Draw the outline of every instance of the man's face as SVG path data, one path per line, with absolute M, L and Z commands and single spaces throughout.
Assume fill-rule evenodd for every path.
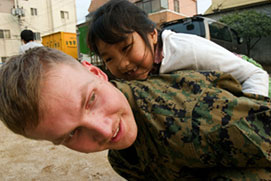
M 46 79 L 42 82 L 40 95 L 42 99 L 40 103 L 43 114 L 40 123 L 36 128 L 27 130 L 27 136 L 36 139 L 42 139 L 51 141 L 55 144 L 62 144 L 74 150 L 87 153 L 99 151 L 107 149 L 123 149 L 128 147 L 135 141 L 137 134 L 137 127 L 129 104 L 123 94 L 108 81 L 106 75 L 97 68 L 92 66 L 84 67 L 78 63 L 74 66 L 61 64 L 46 74 Z

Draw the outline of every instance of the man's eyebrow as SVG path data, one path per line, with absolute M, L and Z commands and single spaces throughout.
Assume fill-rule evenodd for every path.
M 81 99 L 80 97 L 81 101 L 80 107 L 81 111 L 84 107 L 86 100 L 87 102 L 87 96 L 88 98 L 87 94 L 88 96 L 87 91 L 88 93 L 88 87 L 90 83 L 91 85 L 91 82 L 87 82 L 78 90 L 80 90 L 81 96 L 80 95 Z

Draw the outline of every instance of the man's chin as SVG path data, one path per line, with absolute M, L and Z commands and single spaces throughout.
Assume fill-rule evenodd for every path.
M 113 150 L 121 150 L 126 149 L 133 145 L 136 140 L 137 136 L 137 135 L 136 133 L 135 137 L 131 138 L 129 141 L 122 145 L 117 146 L 114 148 L 111 149 Z

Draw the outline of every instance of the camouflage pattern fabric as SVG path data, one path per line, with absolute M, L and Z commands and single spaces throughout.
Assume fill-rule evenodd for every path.
M 250 180 L 271 180 L 271 174 L 270 170 L 271 164 L 271 129 L 271 104 L 269 98 L 251 94 L 242 94 L 240 84 L 234 79 L 230 75 L 214 71 L 208 72 L 180 71 L 175 73 L 149 77 L 148 81 L 112 81 L 127 97 L 133 110 L 138 127 L 138 137 L 132 146 L 123 150 L 110 150 L 108 156 L 112 167 L 122 176 L 128 180 Z

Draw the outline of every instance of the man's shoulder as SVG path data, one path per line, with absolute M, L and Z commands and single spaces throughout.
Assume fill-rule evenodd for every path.
M 207 84 L 212 83 L 222 77 L 227 76 L 231 76 L 222 72 L 218 71 L 209 71 L 191 70 L 179 70 L 164 74 L 154 75 L 150 76 L 149 79 L 154 79 L 157 81 L 162 81 L 175 83 L 174 82 L 186 81 L 189 82 L 197 82 L 201 84 Z
M 182 71 L 177 71 L 166 74 L 153 75 L 149 77 L 145 80 L 139 80 L 127 81 L 121 80 L 115 82 L 118 89 L 120 89 L 124 94 L 128 98 L 130 103 L 136 101 L 141 100 L 144 102 L 151 102 L 154 100 L 159 100 L 163 97 L 164 100 L 173 99 L 176 95 L 180 96 L 182 95 L 184 101 L 184 98 L 189 100 L 200 95 L 205 89 L 210 88 L 216 87 L 221 78 L 221 77 L 225 77 L 224 73 L 216 71 L 199 71 L 186 70 Z M 133 101 L 129 100 L 133 99 Z
M 217 83 L 222 80 L 227 79 L 236 83 L 236 82 L 233 77 L 229 74 L 224 73 L 219 71 L 206 71 L 184 70 L 177 70 L 179 71 L 174 71 L 169 73 L 163 74 L 152 75 L 150 76 L 145 80 L 134 80 L 130 81 L 120 80 L 116 80 L 117 84 L 116 84 L 118 88 L 122 88 L 124 87 L 135 90 L 135 89 L 139 89 L 139 91 L 145 91 L 144 88 L 151 89 L 157 89 L 161 90 L 166 88 L 171 87 L 178 89 L 182 89 L 186 87 L 186 86 L 190 87 L 194 85 L 194 86 L 203 87 L 201 88 L 208 86 L 208 87 L 212 86 L 216 86 Z

